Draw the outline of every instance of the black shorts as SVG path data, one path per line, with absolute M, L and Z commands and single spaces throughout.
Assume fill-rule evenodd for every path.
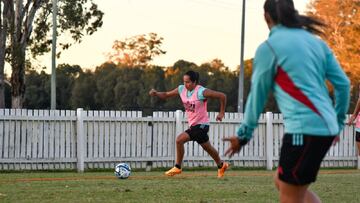
M 281 149 L 280 156 L 278 171 L 279 179 L 287 183 L 297 185 L 306 185 L 316 181 L 316 178 L 322 161 L 326 154 L 328 150 L 331 146 L 335 136 L 315 136 L 299 134 L 284 134 L 283 141 Z
M 356 142 L 360 142 L 360 132 L 356 131 Z
M 200 144 L 207 142 L 209 139 L 208 133 L 209 129 L 209 125 L 199 124 L 200 125 L 190 126 L 190 128 L 185 131 L 188 135 L 189 133 L 190 139 L 191 141 L 195 141 Z

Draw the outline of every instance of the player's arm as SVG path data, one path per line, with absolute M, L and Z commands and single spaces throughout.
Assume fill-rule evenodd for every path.
M 159 99 L 164 99 L 164 100 L 168 98 L 174 97 L 178 95 L 179 95 L 178 88 L 176 88 L 170 91 L 164 92 L 160 92 L 154 89 L 152 89 L 149 91 L 149 95 L 151 96 L 155 96 L 161 98 Z
M 206 98 L 211 98 L 218 99 L 220 103 L 220 110 L 218 116 L 216 118 L 217 121 L 221 121 L 223 119 L 225 111 L 226 103 L 227 99 L 225 94 L 221 92 L 216 91 L 209 89 L 205 89 L 203 93 L 203 96 Z
M 337 118 L 339 126 L 339 130 L 340 132 L 343 128 L 345 123 L 346 115 L 346 114 L 348 110 L 350 98 L 350 82 L 348 78 L 335 57 L 331 50 L 326 46 L 327 51 L 326 72 L 326 77 L 332 84 L 334 88 L 335 104 L 335 109 L 337 114 Z
M 264 42 L 257 50 L 255 56 L 253 63 L 253 72 L 251 80 L 251 89 L 247 99 L 244 115 L 244 119 L 237 131 L 239 137 L 248 141 L 252 138 L 252 134 L 255 128 L 257 127 L 260 114 L 262 113 L 270 91 L 273 85 L 275 72 L 276 60 L 275 53 L 272 52 L 270 46 Z
M 225 155 L 229 155 L 230 157 L 237 153 L 241 150 L 242 146 L 246 145 L 252 137 L 253 131 L 257 127 L 258 123 L 258 119 L 264 108 L 269 92 L 270 92 L 274 82 L 275 68 L 276 62 L 275 55 L 271 52 L 270 47 L 265 44 L 263 44 L 257 49 L 253 64 L 253 72 L 251 82 L 251 89 L 247 99 L 244 116 L 244 119 L 240 126 L 237 130 L 237 136 L 226 137 L 222 140 L 230 142 L 230 147 L 226 150 Z

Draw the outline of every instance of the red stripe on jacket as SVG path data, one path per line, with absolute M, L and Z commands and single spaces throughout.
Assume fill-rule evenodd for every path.
M 302 103 L 313 111 L 317 114 L 321 116 L 320 113 L 315 106 L 310 100 L 295 84 L 289 76 L 282 68 L 283 67 L 278 66 L 278 70 L 276 75 L 275 77 L 275 81 L 282 89 L 284 91 L 290 95 L 292 97 L 298 101 Z

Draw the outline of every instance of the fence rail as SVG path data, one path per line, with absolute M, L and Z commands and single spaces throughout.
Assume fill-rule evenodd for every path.
M 187 129 L 187 123 L 183 112 L 179 111 L 173 112 L 154 112 L 153 116 L 143 117 L 141 112 L 133 111 L 85 111 L 80 108 L 76 111 L 64 110 L 50 110 L 0 109 L 0 170 L 19 170 L 76 169 L 81 170 L 95 168 L 111 168 L 120 162 L 129 162 L 133 168 L 160 167 L 172 167 L 175 157 L 175 136 Z M 229 160 L 233 166 L 252 167 L 265 167 L 269 170 L 278 165 L 280 147 L 284 130 L 282 115 L 269 112 L 260 116 L 258 128 L 254 132 L 254 137 L 242 151 Z M 325 159 L 321 167 L 359 167 L 359 159 L 357 153 L 353 126 L 346 126 L 344 130 L 340 135 L 340 142 L 329 150 Z M 210 128 L 209 135 L 211 143 L 219 152 L 221 157 L 225 160 L 224 153 L 229 144 L 222 141 L 222 137 L 234 134 L 238 125 L 242 120 L 242 113 L 226 113 L 223 122 L 216 122 L 216 116 L 215 112 L 209 112 Z M 184 165 L 187 167 L 216 166 L 211 157 L 196 143 L 190 142 L 185 145 Z

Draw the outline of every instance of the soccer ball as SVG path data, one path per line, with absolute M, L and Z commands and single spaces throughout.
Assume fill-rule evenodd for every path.
M 114 174 L 115 174 L 116 177 L 120 179 L 126 179 L 130 176 L 131 172 L 131 167 L 126 163 L 121 163 L 117 165 L 116 165 Z

